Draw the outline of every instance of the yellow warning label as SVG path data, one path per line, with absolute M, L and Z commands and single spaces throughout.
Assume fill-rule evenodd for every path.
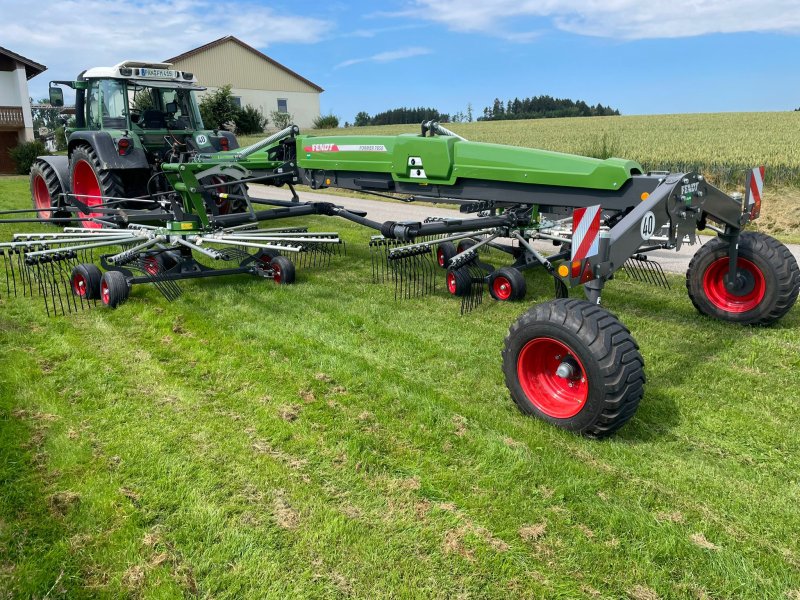
M 181 225 L 181 229 L 184 230 L 190 230 L 194 229 L 194 224 L 191 222 L 182 222 Z

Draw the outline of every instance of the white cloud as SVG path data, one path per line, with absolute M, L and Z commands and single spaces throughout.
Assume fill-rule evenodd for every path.
M 351 59 L 338 64 L 335 68 L 341 68 L 350 66 L 361 63 L 368 62 L 384 63 L 413 57 L 430 54 L 432 50 L 421 47 L 410 47 L 401 49 L 383 52 L 367 57 Z
M 800 3 L 796 0 L 676 0 L 650 3 L 637 0 L 497 0 L 490 2 L 483 0 L 413 0 L 414 9 L 395 14 L 440 22 L 455 31 L 484 33 L 513 40 L 518 35 L 524 42 L 531 34 L 514 32 L 514 22 L 526 17 L 547 19 L 560 30 L 583 35 L 626 39 L 675 38 L 717 33 L 766 32 L 800 33 Z
M 48 73 L 30 82 L 31 88 L 46 89 L 45 78 L 70 79 L 87 67 L 112 65 L 125 59 L 163 60 L 227 35 L 234 35 L 257 49 L 281 43 L 317 43 L 328 35 L 331 25 L 325 20 L 275 11 L 256 2 L 238 3 L 230 1 L 214 2 L 210 0 L 140 0 L 136 2 L 121 0 L 41 0 L 34 5 L 13 0 L 0 0 L 0 12 L 3 16 L 2 46 L 48 66 Z

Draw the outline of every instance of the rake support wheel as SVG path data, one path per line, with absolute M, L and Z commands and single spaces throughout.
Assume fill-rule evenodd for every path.
M 457 253 L 456 248 L 452 242 L 444 242 L 439 244 L 438 245 L 436 251 L 437 264 L 441 267 L 447 269 L 449 262 Z
M 526 292 L 526 282 L 523 274 L 516 269 L 509 267 L 504 267 L 494 271 L 489 275 L 488 282 L 490 294 L 495 300 L 502 301 L 514 301 L 524 299 Z
M 294 283 L 295 279 L 295 267 L 292 261 L 286 257 L 281 255 L 273 257 L 270 262 L 270 267 L 273 272 L 273 280 L 279 285 L 288 285 Z
M 514 401 L 522 412 L 536 416 L 560 428 L 595 438 L 607 437 L 619 429 L 633 416 L 643 395 L 645 378 L 643 370 L 644 363 L 634 339 L 616 317 L 601 307 L 583 300 L 563 298 L 536 305 L 520 317 L 510 328 L 502 354 L 505 380 Z
M 96 265 L 92 264 L 79 264 L 74 267 L 71 273 L 70 281 L 73 294 L 87 300 L 95 300 L 100 298 L 102 273 Z
M 758 232 L 742 232 L 739 238 L 738 257 L 739 290 L 728 290 L 725 281 L 729 269 L 728 244 L 718 237 L 704 245 L 696 252 L 689 265 L 686 275 L 686 284 L 690 299 L 699 312 L 718 319 L 742 324 L 767 325 L 779 319 L 789 311 L 796 301 L 800 287 L 800 271 L 796 260 L 788 248 L 774 238 Z
M 447 271 L 446 280 L 447 289 L 450 294 L 460 297 L 467 296 L 470 292 L 472 283 L 472 279 L 468 267 L 462 266 L 455 270 L 451 269 Z
M 100 284 L 100 298 L 103 304 L 111 308 L 116 308 L 127 300 L 130 290 L 127 280 L 124 274 L 118 271 L 107 271 L 102 277 Z

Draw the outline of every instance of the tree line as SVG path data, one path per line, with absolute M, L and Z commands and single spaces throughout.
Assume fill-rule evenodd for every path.
M 489 121 L 498 120 L 551 118 L 572 117 L 607 116 L 621 115 L 619 110 L 599 104 L 592 106 L 581 100 L 575 101 L 568 99 L 554 98 L 548 95 L 541 95 L 528 98 L 503 101 L 498 98 L 495 99 L 491 107 L 485 107 L 482 115 L 477 120 Z
M 375 125 L 408 124 L 415 124 L 430 120 L 445 122 L 450 122 L 450 115 L 445 113 L 440 113 L 437 109 L 419 107 L 415 108 L 401 107 L 378 113 L 373 116 L 364 111 L 359 112 L 355 117 L 353 125 L 357 127 Z

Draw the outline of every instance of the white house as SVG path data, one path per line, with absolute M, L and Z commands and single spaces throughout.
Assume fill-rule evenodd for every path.
M 266 117 L 273 111 L 289 113 L 294 117 L 294 123 L 303 128 L 311 128 L 314 119 L 320 115 L 320 94 L 324 89 L 233 36 L 227 36 L 164 61 L 173 64 L 175 69 L 194 73 L 199 84 L 208 88 L 208 93 L 228 84 L 232 85 L 232 93 L 242 107 L 248 104 L 260 109 Z
M 22 141 L 34 141 L 33 120 L 31 110 L 27 81 L 45 71 L 47 67 L 4 48 L 0 47 L 0 173 L 15 173 L 15 167 L 7 151 Z

